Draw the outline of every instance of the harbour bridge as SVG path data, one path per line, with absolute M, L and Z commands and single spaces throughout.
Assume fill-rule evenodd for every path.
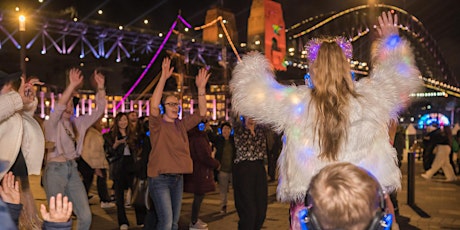
M 136 71 L 131 71 L 131 81 L 133 85 L 128 93 L 135 93 L 137 97 L 111 97 L 113 102 L 109 109 L 115 110 L 122 104 L 128 103 L 132 109 L 148 102 L 137 103 L 143 94 L 153 87 L 153 78 L 142 79 L 148 72 L 153 63 L 158 62 L 158 55 L 165 52 L 177 58 L 176 64 L 180 72 L 176 78 L 176 84 L 171 87 L 178 87 L 182 94 L 194 95 L 193 84 L 189 75 L 194 75 L 197 71 L 191 66 L 211 66 L 213 74 L 210 84 L 223 86 L 214 88 L 213 93 L 228 95 L 228 82 L 232 67 L 238 59 L 239 55 L 247 51 L 248 47 L 246 43 L 234 44 L 229 38 L 222 44 L 201 43 L 201 33 L 193 27 L 179 13 L 176 21 L 171 22 L 170 31 L 155 31 L 128 26 L 121 27 L 105 22 L 64 18 L 38 11 L 28 16 L 26 28 L 21 28 L 18 18 L 18 12 L 0 9 L 0 53 L 2 57 L 0 67 L 17 65 L 21 61 L 28 69 L 38 68 L 43 66 L 34 67 L 32 63 L 27 62 L 29 58 L 45 59 L 54 57 L 57 62 L 68 59 L 83 66 L 86 60 L 96 60 L 98 66 L 102 61 L 109 70 L 122 64 L 137 65 Z M 382 4 L 362 5 L 338 12 L 331 12 L 307 18 L 285 29 L 288 49 L 284 63 L 287 67 L 287 71 L 278 73 L 280 82 L 300 84 L 308 67 L 303 47 L 310 38 L 326 35 L 343 36 L 353 41 L 353 58 L 350 62 L 353 71 L 358 77 L 366 77 L 372 65 L 369 60 L 372 41 L 375 39 L 374 28 L 377 16 L 383 11 L 391 10 L 398 14 L 400 34 L 411 41 L 415 54 L 417 63 L 427 90 L 416 95 L 421 97 L 448 96 L 460 97 L 460 85 L 458 80 L 448 67 L 434 39 L 417 18 L 404 10 L 394 6 Z M 222 106 L 216 107 L 219 102 L 218 95 L 213 100 L 213 118 L 221 118 L 228 115 L 228 97 L 224 98 Z M 57 95 L 59 90 L 52 89 L 45 92 L 42 104 L 46 107 L 47 94 Z M 223 110 L 221 114 L 216 114 L 216 110 Z M 193 108 L 193 103 L 185 110 Z M 55 72 L 57 67 L 50 66 Z M 83 112 L 86 105 L 82 105 Z

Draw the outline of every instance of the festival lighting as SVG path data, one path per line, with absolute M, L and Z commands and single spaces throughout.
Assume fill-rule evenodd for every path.
M 133 85 L 123 97 L 121 101 L 118 103 L 114 109 L 115 111 L 122 105 L 124 105 L 124 102 L 137 86 L 146 74 L 150 68 L 157 58 L 160 53 L 164 47 L 175 27 L 177 23 L 177 19 L 172 25 L 166 36 L 155 54 L 140 76 Z
M 26 30 L 25 26 L 26 18 L 24 15 L 20 15 L 19 18 L 19 31 L 24 31 Z

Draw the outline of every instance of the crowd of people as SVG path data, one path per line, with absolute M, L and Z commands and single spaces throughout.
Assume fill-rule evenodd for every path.
M 95 83 L 96 107 L 91 114 L 75 116 L 75 107 L 84 78 L 81 70 L 73 68 L 67 72 L 68 84 L 42 128 L 33 115 L 38 105 L 33 86 L 43 84 L 36 78 L 25 79 L 20 73 L 10 74 L 0 71 L 0 156 L 0 198 L 0 218 L 8 230 L 23 226 L 27 229 L 70 229 L 72 225 L 71 213 L 76 215 L 77 229 L 86 230 L 91 228 L 92 215 L 89 203 L 89 192 L 95 174 L 101 208 L 116 208 L 118 227 L 123 230 L 135 225 L 127 220 L 126 207 L 134 206 L 137 226 L 146 229 L 179 229 L 183 192 L 194 193 L 189 229 L 207 229 L 207 223 L 200 219 L 200 208 L 206 193 L 216 190 L 216 181 L 221 198 L 219 210 L 224 216 L 228 211 L 228 190 L 233 185 L 235 206 L 239 217 L 238 229 L 262 229 L 266 217 L 268 197 L 268 182 L 278 182 L 277 197 L 280 201 L 290 203 L 290 229 L 389 229 L 397 212 L 397 204 L 393 193 L 401 187 L 400 164 L 404 140 L 399 129 L 392 122 L 409 102 L 409 95 L 419 89 L 421 83 L 409 42 L 398 35 L 397 16 L 385 11 L 378 18 L 377 31 L 379 35 L 372 51 L 372 71 L 369 78 L 353 82 L 350 72 L 351 43 L 342 38 L 313 39 L 307 46 L 311 78 L 309 84 L 298 86 L 283 86 L 276 81 L 271 66 L 262 54 L 255 52 L 248 53 L 235 67 L 230 84 L 234 114 L 232 122 L 222 122 L 216 131 L 206 127 L 206 87 L 210 74 L 207 69 L 200 69 L 195 80 L 198 103 L 198 111 L 179 120 L 180 98 L 174 93 L 164 92 L 165 84 L 175 71 L 169 58 L 164 58 L 159 80 L 150 100 L 150 116 L 141 118 L 136 112 L 117 113 L 109 132 L 102 134 L 101 121 L 106 105 L 105 76 L 96 69 L 91 76 Z M 456 180 L 457 167 L 451 165 L 450 155 L 459 149 L 459 132 L 454 139 L 448 125 L 441 128 L 435 127 L 424 137 L 425 145 L 423 178 L 429 179 L 442 168 L 448 182 Z M 44 205 L 40 209 L 41 219 L 36 211 L 27 178 L 29 174 L 42 174 L 44 188 L 49 204 L 49 212 Z M 18 218 L 24 212 L 30 213 L 26 217 Z M 109 178 L 114 186 L 108 189 Z M 110 195 L 109 190 L 114 190 L 114 199 Z M 265 165 L 268 160 L 268 175 Z M 42 172 L 43 159 L 46 164 Z

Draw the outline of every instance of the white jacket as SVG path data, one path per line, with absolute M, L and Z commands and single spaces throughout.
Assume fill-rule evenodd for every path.
M 318 137 L 314 140 L 315 114 L 315 106 L 310 106 L 311 96 L 311 90 L 306 86 L 284 86 L 276 82 L 268 61 L 260 54 L 246 55 L 242 61 L 235 67 L 230 85 L 233 94 L 232 99 L 233 108 L 242 115 L 253 117 L 256 121 L 271 125 L 279 131 L 284 131 L 286 138 L 283 149 L 278 161 L 280 177 L 277 193 L 278 199 L 282 201 L 303 201 L 313 175 L 325 166 L 332 163 L 318 158 L 319 152 Z M 405 103 L 400 98 L 405 98 L 421 86 L 421 81 L 408 42 L 401 39 L 397 45 L 391 49 L 386 49 L 385 45 L 386 38 L 378 43 L 377 56 L 386 55 L 376 63 L 370 77 L 355 83 L 355 89 L 361 96 L 350 100 L 349 125 L 347 139 L 343 141 L 338 157 L 338 161 L 345 162 L 351 162 L 368 170 L 375 176 L 386 191 L 390 191 L 400 188 L 401 173 L 396 163 L 396 152 L 389 142 L 388 127 L 388 122 L 397 115 Z
M 23 108 L 22 100 L 19 94 L 14 91 L 12 91 L 0 96 L 0 159 L 8 161 L 9 163 L 6 171 L 0 172 L 0 178 L 3 178 L 4 174 L 9 170 L 14 163 L 18 155 L 20 148 L 23 153 L 29 174 L 40 174 L 44 153 L 44 139 L 42 129 L 33 116 L 37 103 L 36 99 L 33 104 L 24 109 L 28 111 L 22 112 Z

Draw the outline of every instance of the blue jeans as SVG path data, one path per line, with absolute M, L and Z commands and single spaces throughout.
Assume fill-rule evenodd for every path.
M 149 177 L 149 189 L 150 195 L 152 199 L 157 213 L 157 217 L 158 221 L 156 229 L 161 230 L 178 230 L 178 223 L 180 215 L 182 198 L 183 188 L 183 174 L 161 174 L 155 178 Z
M 77 226 L 79 230 L 86 230 L 90 229 L 92 218 L 92 214 L 90 208 L 86 191 L 79 174 L 75 160 L 69 160 L 65 162 L 47 162 L 43 178 L 44 186 L 48 201 L 51 196 L 55 196 L 60 193 L 68 197 L 73 206 L 73 210 L 77 217 L 78 221 Z

